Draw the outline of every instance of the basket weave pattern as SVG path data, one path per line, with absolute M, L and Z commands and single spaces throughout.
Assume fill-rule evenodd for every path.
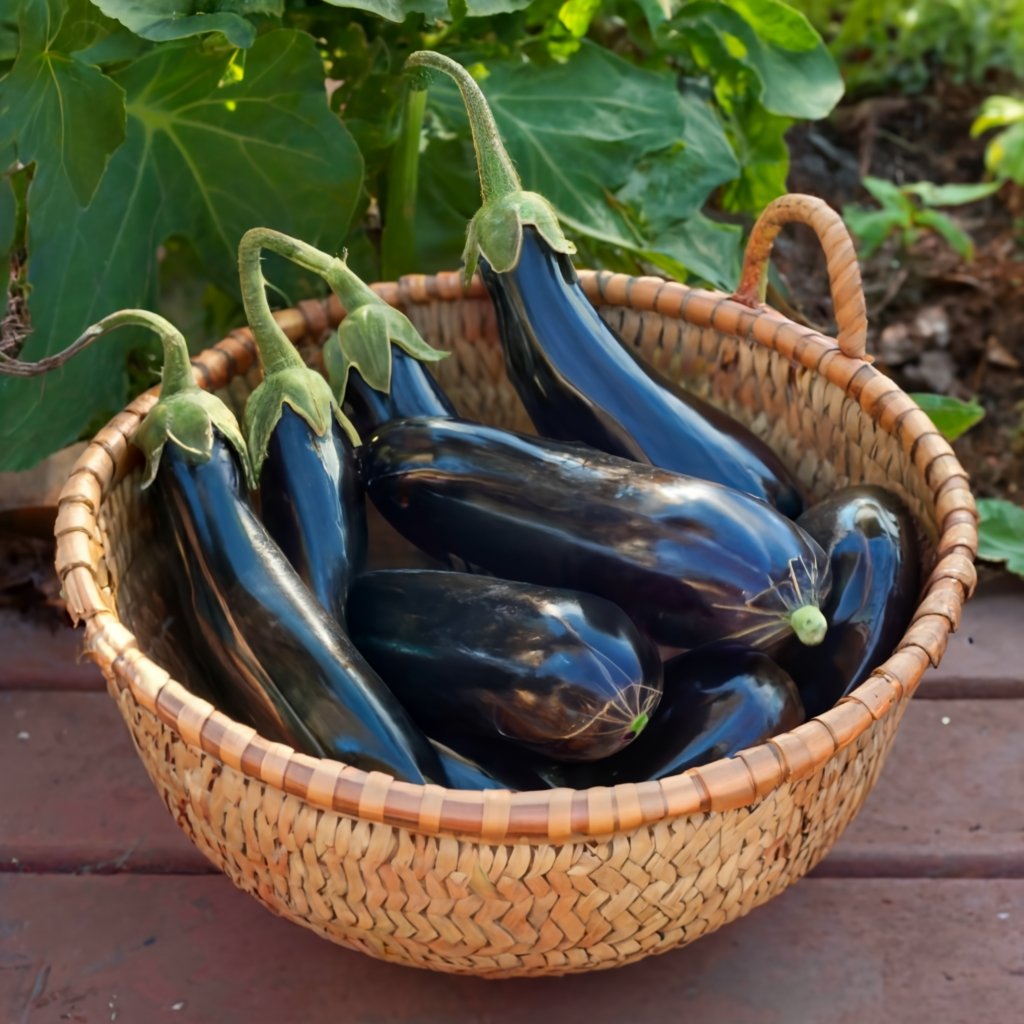
M 340 944 L 388 959 L 438 970 L 500 976 L 560 973 L 615 966 L 686 943 L 757 907 L 803 876 L 828 852 L 876 782 L 905 707 L 928 663 L 937 664 L 974 584 L 975 512 L 965 474 L 924 413 L 865 359 L 857 315 L 844 312 L 850 257 L 832 270 L 840 343 L 748 302 L 653 279 L 583 272 L 584 288 L 609 322 L 661 370 L 725 408 L 775 447 L 810 492 L 820 496 L 848 482 L 881 482 L 903 495 L 919 520 L 929 573 L 917 613 L 897 651 L 856 692 L 820 717 L 739 755 L 660 782 L 537 793 L 466 793 L 402 783 L 268 743 L 181 686 L 170 673 L 196 681 L 199 670 L 162 635 L 160 599 L 151 586 L 151 523 L 137 486 L 139 462 L 127 440 L 154 397 L 142 396 L 100 433 L 67 482 L 58 519 L 58 566 L 72 613 L 86 620 L 86 650 L 100 665 L 150 776 L 177 822 L 213 863 L 272 910 Z M 530 427 L 505 375 L 492 307 L 477 282 L 465 290 L 454 273 L 376 286 L 407 313 L 430 343 L 454 352 L 436 368 L 443 385 L 464 416 L 518 429 Z M 201 381 L 239 403 L 258 379 L 249 332 L 240 330 L 195 360 Z M 316 346 L 344 312 L 331 300 L 278 315 L 282 326 L 316 363 Z

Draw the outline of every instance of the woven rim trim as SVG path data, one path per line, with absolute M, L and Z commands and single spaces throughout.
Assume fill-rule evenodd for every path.
M 575 836 L 607 835 L 677 816 L 730 810 L 747 805 L 781 785 L 812 773 L 911 695 L 927 667 L 938 663 L 976 582 L 977 516 L 966 473 L 927 415 L 895 384 L 863 360 L 844 355 L 834 340 L 765 308 L 751 309 L 724 295 L 654 278 L 581 270 L 581 284 L 592 302 L 652 311 L 762 344 L 838 386 L 900 443 L 932 491 L 940 533 L 934 566 L 913 619 L 895 653 L 838 705 L 793 730 L 735 755 L 660 781 L 576 790 L 562 789 L 531 792 L 477 792 L 411 784 L 297 752 L 264 739 L 194 695 L 146 656 L 103 594 L 97 517 L 103 499 L 126 471 L 131 434 L 156 400 L 153 390 L 138 397 L 99 432 L 73 468 L 59 499 L 56 564 L 72 619 L 85 622 L 84 648 L 112 680 L 191 745 L 255 780 L 290 793 L 319 808 L 428 833 L 456 833 L 492 842 L 515 836 L 555 841 Z M 465 288 L 457 271 L 428 276 L 413 275 L 374 287 L 389 302 L 400 305 L 487 295 L 478 278 Z M 202 386 L 215 389 L 256 363 L 256 353 L 249 329 L 239 329 L 192 361 Z M 323 302 L 312 300 L 277 315 L 290 339 L 318 338 L 342 319 L 343 309 L 333 297 Z

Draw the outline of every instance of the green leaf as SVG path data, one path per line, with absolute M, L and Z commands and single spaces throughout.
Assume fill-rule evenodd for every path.
M 170 41 L 218 31 L 234 46 L 248 49 L 256 39 L 256 28 L 242 15 L 247 14 L 261 14 L 280 15 L 283 10 L 285 0 L 173 0 L 92 0 L 109 17 L 116 19 L 139 36 L 154 41 Z
M 1003 95 L 989 96 L 983 103 L 976 119 L 972 124 L 970 131 L 972 137 L 976 137 L 993 128 L 1006 126 L 1017 122 L 1024 121 L 1024 99 Z
M 10 250 L 15 238 L 17 223 L 17 200 L 9 175 L 4 175 L 0 180 L 0 271 L 3 275 L 5 286 L 8 279 L 10 264 Z
M 671 230 L 652 239 L 652 248 L 642 251 L 640 255 L 660 270 L 677 280 L 687 280 L 694 276 L 710 286 L 730 293 L 739 281 L 742 254 L 743 233 L 740 227 L 713 221 L 702 215 L 697 215 L 684 222 L 674 225 Z
M 927 181 L 902 186 L 902 192 L 916 196 L 924 205 L 941 207 L 961 205 L 981 200 L 997 192 L 1001 186 L 1002 182 L 958 183 L 940 185 Z
M 558 11 L 558 20 L 571 34 L 578 38 L 585 36 L 595 15 L 600 7 L 602 0 L 566 0 Z
M 936 210 L 925 209 L 918 212 L 915 216 L 914 221 L 915 225 L 931 229 L 941 236 L 957 253 L 963 260 L 968 261 L 973 258 L 974 246 L 972 239 L 948 216 Z
M 65 183 L 71 187 L 80 205 L 85 206 L 92 197 L 112 153 L 122 144 L 125 134 L 125 103 L 123 90 L 103 73 L 73 57 L 70 52 L 95 40 L 95 25 L 86 0 L 73 0 L 68 5 L 59 0 L 41 0 L 21 6 L 18 20 L 21 36 L 19 54 L 0 94 L 0 143 L 15 141 L 20 162 L 38 164 L 40 188 L 62 189 Z
M 284 29 L 262 35 L 244 56 L 244 76 L 239 82 L 225 78 L 231 54 L 205 52 L 194 43 L 166 44 L 148 53 L 115 76 L 128 98 L 128 138 L 113 158 L 90 206 L 81 211 L 70 188 L 40 189 L 37 178 L 29 194 L 31 312 L 35 333 L 27 342 L 23 358 L 35 359 L 57 350 L 102 315 L 127 306 L 153 307 L 157 295 L 159 246 L 171 235 L 189 237 L 209 280 L 239 294 L 235 268 L 239 238 L 250 226 L 267 225 L 325 248 L 340 244 L 361 189 L 362 161 L 345 128 L 326 106 L 321 59 L 310 35 Z M 98 411 L 120 409 L 125 399 L 122 344 L 94 346 L 64 369 L 34 380 L 0 379 L 0 465 L 19 469 L 76 437 Z
M 786 183 L 789 166 L 789 152 L 785 136 L 792 124 L 789 118 L 774 115 L 762 111 L 734 120 L 735 127 L 731 133 L 741 169 L 739 178 L 723 188 L 722 204 L 725 209 L 736 211 L 760 211 L 771 201 L 786 191 Z
M 616 245 L 636 245 L 636 237 L 610 195 L 626 184 L 638 163 L 648 154 L 665 153 L 657 173 L 684 189 L 691 174 L 719 179 L 736 165 L 725 155 L 725 141 L 720 127 L 701 104 L 679 94 L 673 73 L 644 70 L 586 41 L 565 63 L 545 65 L 525 64 L 519 60 L 490 62 L 481 84 L 508 149 L 519 170 L 524 188 L 545 195 L 570 229 Z M 465 133 L 465 113 L 456 88 L 440 81 L 431 84 L 429 103 L 450 127 Z M 709 163 L 725 159 L 725 167 L 697 167 L 702 152 Z M 689 144 L 679 147 L 680 138 Z
M 910 228 L 910 218 L 899 209 L 885 208 L 878 210 L 854 206 L 848 206 L 843 209 L 843 217 L 848 227 L 859 242 L 858 255 L 863 260 L 870 258 L 892 234 Z
M 871 196 L 884 207 L 903 211 L 910 217 L 916 210 L 915 205 L 900 187 L 887 180 L 871 176 L 865 176 L 862 180 L 862 185 Z
M 929 416 L 939 431 L 947 441 L 954 441 L 982 419 L 986 413 L 984 409 L 974 398 L 968 403 L 951 396 L 928 393 L 912 393 L 908 396 L 915 401 Z
M 642 214 L 645 225 L 651 233 L 657 234 L 674 223 L 686 220 L 700 211 L 715 188 L 738 177 L 740 166 L 719 123 L 706 103 L 691 95 L 684 94 L 681 98 L 685 111 L 685 121 L 680 141 L 667 148 L 641 158 L 631 169 L 625 184 L 616 194 L 617 201 L 636 207 Z
M 471 17 L 489 17 L 493 15 L 515 12 L 529 7 L 533 0 L 467 0 L 466 7 L 466 14 Z
M 684 46 L 697 41 L 704 47 L 714 46 L 715 53 L 704 53 L 705 66 L 710 65 L 714 77 L 720 77 L 724 68 L 732 62 L 752 71 L 757 83 L 756 96 L 767 111 L 787 117 L 817 119 L 827 116 L 842 97 L 844 87 L 838 68 L 825 45 L 803 15 L 777 0 L 759 0 L 755 4 L 744 0 L 729 0 L 729 6 L 712 0 L 698 0 L 686 5 L 669 24 L 670 30 L 679 33 Z
M 986 150 L 986 165 L 991 172 L 1004 179 L 1008 178 L 1020 185 L 1024 185 L 1024 122 L 1018 122 L 997 135 L 989 144 Z
M 447 19 L 449 13 L 447 0 L 409 0 L 405 3 L 400 0 L 354 0 L 350 2 L 343 0 L 326 0 L 332 6 L 369 12 L 392 22 L 403 22 L 411 14 L 421 14 L 430 19 L 441 20 Z M 480 7 L 505 6 L 500 4 L 480 3 Z
M 977 504 L 980 519 L 978 557 L 986 561 L 1005 562 L 1009 571 L 1024 577 L 1024 508 L 1002 499 L 978 499 Z

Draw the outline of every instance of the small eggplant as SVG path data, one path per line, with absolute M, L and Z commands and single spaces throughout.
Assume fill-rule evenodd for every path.
M 804 722 L 804 712 L 797 689 L 788 675 L 764 654 L 741 646 L 713 645 L 678 656 L 664 664 L 664 696 L 643 735 L 614 757 L 587 765 L 546 766 L 551 783 L 575 788 L 662 779 L 734 754 Z
M 354 582 L 347 612 L 348 631 L 355 644 L 426 734 L 444 739 L 464 733 L 509 739 L 552 759 L 593 760 L 614 754 L 637 736 L 646 725 L 661 694 L 661 664 L 656 647 L 639 633 L 626 614 L 606 599 L 587 594 L 457 572 L 398 569 L 366 573 Z
M 570 259 L 575 247 L 565 238 L 552 205 L 540 195 L 525 191 L 502 141 L 484 93 L 464 67 L 440 53 L 418 50 L 407 59 L 406 68 L 438 70 L 453 79 L 461 91 L 469 117 L 478 166 L 482 204 L 469 226 L 463 257 L 467 279 L 477 264 L 495 307 L 509 377 L 539 433 L 555 439 L 582 441 L 606 452 L 727 485 L 767 501 L 792 518 L 801 511 L 802 499 L 798 484 L 774 452 L 741 423 L 679 387 L 649 366 L 604 322 L 582 290 Z
M 726 487 L 619 458 L 587 447 L 525 436 L 475 423 L 430 418 L 394 421 L 379 428 L 364 446 L 362 463 L 368 496 L 401 535 L 446 564 L 483 570 L 503 578 L 572 589 L 603 596 L 628 612 L 640 630 L 662 645 L 684 649 L 733 638 L 768 651 L 794 633 L 806 644 L 821 643 L 826 623 L 819 609 L 830 583 L 827 557 L 810 537 L 766 503 Z
M 915 524 L 907 507 L 892 491 L 875 485 L 859 485 L 845 488 L 804 512 L 797 522 L 828 553 L 833 580 L 832 591 L 823 608 L 829 627 L 824 642 L 812 651 L 795 644 L 788 644 L 778 659 L 798 684 L 809 718 L 823 713 L 866 679 L 875 666 L 891 654 L 910 621 L 918 598 L 920 565 Z
M 367 542 L 364 498 L 353 452 L 360 439 L 336 402 L 325 378 L 306 364 L 274 318 L 267 301 L 260 260 L 262 250 L 266 247 L 298 261 L 305 244 L 265 228 L 252 228 L 243 236 L 238 250 L 242 296 L 265 377 L 246 402 L 245 417 L 248 447 L 259 488 L 262 522 L 316 598 L 342 624 L 345 600 L 350 581 L 364 566 Z

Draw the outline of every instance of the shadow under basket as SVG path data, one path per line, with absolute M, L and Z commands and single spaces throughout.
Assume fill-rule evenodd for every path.
M 976 518 L 967 476 L 926 415 L 864 356 L 863 296 L 853 251 L 841 222 L 822 202 L 792 195 L 774 203 L 754 228 L 740 289 L 731 297 L 654 279 L 582 271 L 583 288 L 608 322 L 656 368 L 729 412 L 774 447 L 812 497 L 858 481 L 883 484 L 904 497 L 919 523 L 925 568 L 919 607 L 898 648 L 863 685 L 822 716 L 737 755 L 659 782 L 531 793 L 469 792 L 407 784 L 268 742 L 193 694 L 198 667 L 166 641 L 151 520 L 139 491 L 139 459 L 129 440 L 155 396 L 141 395 L 96 436 L 64 487 L 56 525 L 58 567 L 71 615 L 85 622 L 84 649 L 101 667 L 147 771 L 177 823 L 215 866 L 269 909 L 344 946 L 388 960 L 435 970 L 497 977 L 558 974 L 617 966 L 691 942 L 776 896 L 817 864 L 851 821 L 879 776 L 906 705 L 928 664 L 937 665 L 975 582 Z M 505 373 L 492 305 L 477 280 L 464 289 L 456 273 L 376 285 L 378 292 L 405 311 L 430 343 L 455 353 L 435 370 L 462 415 L 518 430 L 531 429 Z M 773 239 L 784 222 L 796 218 L 816 228 L 828 259 L 839 332 L 835 341 L 761 306 L 756 299 Z M 251 336 L 241 329 L 195 359 L 200 382 L 240 403 L 259 379 Z M 277 315 L 285 330 L 315 364 L 318 346 L 344 313 L 332 299 Z

